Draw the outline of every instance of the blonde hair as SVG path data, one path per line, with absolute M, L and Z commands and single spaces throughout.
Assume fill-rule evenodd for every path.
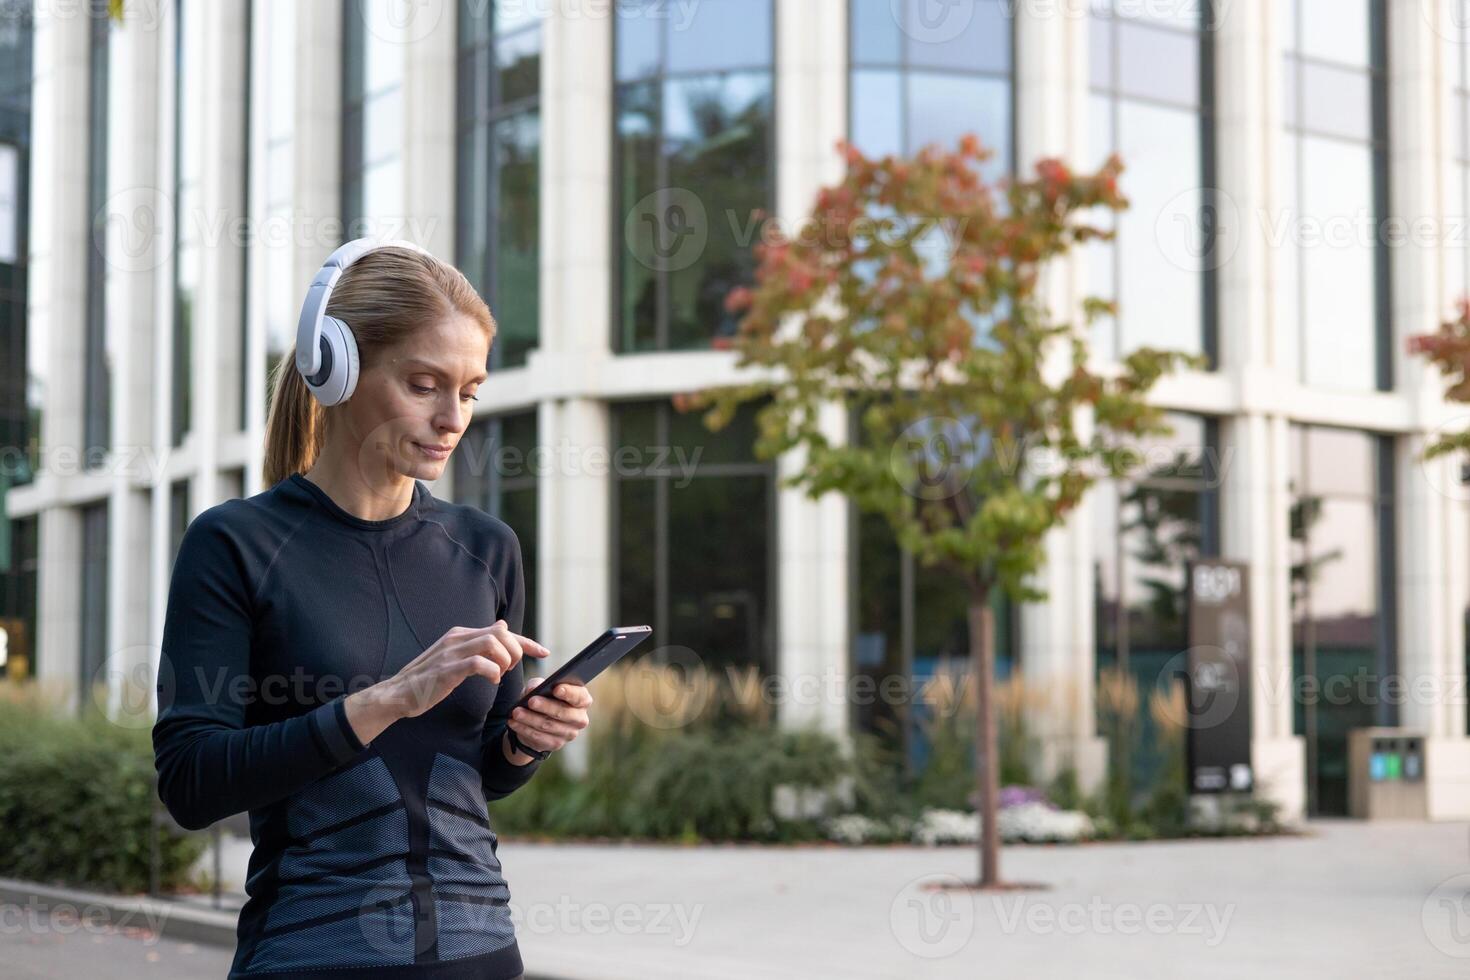
M 498 326 L 487 305 L 462 273 L 452 265 L 409 249 L 388 246 L 369 253 L 347 268 L 333 290 L 325 313 L 348 323 L 358 346 L 361 373 L 374 364 L 382 351 L 403 342 L 424 325 L 454 313 L 467 315 L 480 325 L 493 345 Z M 295 344 L 276 363 L 271 373 L 272 394 L 267 418 L 263 470 L 264 489 L 293 474 L 310 469 L 324 445 L 326 409 L 315 400 L 295 366 Z

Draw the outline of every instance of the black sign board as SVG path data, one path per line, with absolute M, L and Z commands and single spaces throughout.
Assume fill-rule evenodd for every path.
M 1188 566 L 1187 751 L 1190 793 L 1244 792 L 1253 789 L 1254 778 L 1251 763 L 1251 681 L 1249 647 L 1249 598 L 1247 568 L 1239 562 L 1209 559 L 1193 562 Z

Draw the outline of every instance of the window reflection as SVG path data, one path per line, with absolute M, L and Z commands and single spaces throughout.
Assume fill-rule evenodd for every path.
M 981 0 L 940 10 L 941 22 L 934 22 L 935 10 L 923 0 L 850 0 L 852 92 L 849 102 L 849 129 L 853 143 L 869 157 L 890 154 L 913 155 L 930 142 L 952 150 L 963 134 L 974 133 L 995 155 L 980 169 L 991 180 L 1013 170 L 1012 129 L 1012 70 L 1013 26 L 1005 0 Z
M 774 477 L 772 463 L 756 460 L 752 450 L 756 404 L 742 405 L 731 425 L 710 433 L 696 418 L 678 413 L 663 400 L 614 405 L 614 598 L 618 622 L 647 622 L 662 639 L 661 645 L 689 648 L 707 668 L 720 671 L 753 667 L 764 675 L 775 671 Z
M 1127 17 L 1112 13 L 1112 3 L 1094 3 L 1090 25 L 1092 62 L 1090 115 L 1091 165 L 1098 166 L 1116 152 L 1126 165 L 1119 184 L 1130 205 L 1123 213 L 1100 212 L 1094 220 L 1117 231 L 1114 241 L 1096 241 L 1087 246 L 1091 293 L 1119 304 L 1118 316 L 1101 318 L 1093 327 L 1093 348 L 1104 357 L 1121 357 L 1144 345 L 1212 354 L 1205 299 L 1212 268 L 1208 251 L 1213 247 L 1214 203 L 1201 189 L 1212 186 L 1213 159 L 1207 153 L 1213 108 L 1206 57 L 1213 36 L 1205 20 L 1209 5 L 1183 5 L 1194 18 L 1136 16 L 1145 5 L 1126 5 Z
M 1390 388 L 1389 358 L 1385 356 L 1388 255 L 1376 232 L 1380 216 L 1386 212 L 1385 48 L 1382 0 L 1283 0 L 1281 7 L 1287 45 L 1284 69 L 1287 137 L 1282 143 L 1281 189 L 1286 206 L 1280 224 L 1292 237 L 1275 252 L 1278 269 L 1277 337 L 1279 363 L 1309 385 L 1367 390 Z
M 1347 813 L 1347 732 L 1380 722 L 1375 713 L 1377 678 L 1392 667 L 1390 621 L 1382 611 L 1392 608 L 1393 560 L 1392 446 L 1390 438 L 1338 429 L 1293 426 L 1291 432 L 1291 470 L 1290 557 L 1295 731 L 1307 738 L 1308 808 L 1314 815 Z
M 538 523 L 537 478 L 542 461 L 537 451 L 538 443 L 537 412 L 533 410 L 504 415 L 479 417 L 467 428 L 453 457 L 455 496 L 457 501 L 476 507 L 504 521 L 516 532 L 520 544 L 527 587 L 523 624 L 526 634 L 535 637 L 538 629 L 536 584 Z
M 540 144 L 539 87 L 542 38 L 539 13 L 531 5 L 505 0 L 490 4 L 461 0 L 457 98 L 458 136 L 456 248 L 459 266 L 490 306 L 499 327 L 486 369 L 523 365 L 539 341 L 539 184 Z
M 1127 481 L 1103 481 L 1092 489 L 1093 560 L 1095 573 L 1096 669 L 1118 668 L 1137 682 L 1141 696 L 1135 724 L 1142 734 L 1139 744 L 1145 747 L 1130 762 L 1134 785 L 1145 785 L 1164 760 L 1153 749 L 1153 719 L 1148 707 L 1148 693 L 1169 683 L 1184 666 L 1182 655 L 1189 645 L 1187 622 L 1187 564 L 1199 558 L 1218 555 L 1220 458 L 1217 422 L 1203 417 L 1171 413 L 1167 417 L 1174 434 L 1138 440 L 1131 448 L 1137 474 Z
M 733 336 L 737 320 L 724 311 L 724 298 L 734 287 L 753 281 L 757 210 L 773 212 L 773 16 L 770 0 L 706 0 L 692 8 L 685 20 L 675 20 L 666 4 L 638 0 L 618 5 L 615 22 L 617 231 L 626 239 L 618 254 L 616 349 L 623 352 L 708 347 L 712 338 Z
M 405 24 L 393 4 L 366 0 L 343 0 L 343 94 L 341 210 L 346 240 L 391 230 L 385 223 L 399 220 L 404 214 L 402 177 L 404 45 Z
M 850 673 L 865 686 L 854 686 L 851 722 L 857 731 L 871 734 L 913 769 L 919 766 L 927 750 L 923 737 L 926 706 L 916 695 L 934 675 L 967 676 L 970 670 L 969 589 L 953 571 L 940 567 L 926 567 L 900 546 L 885 516 L 851 508 L 854 627 Z M 1020 667 L 1019 610 L 999 589 L 991 595 L 995 634 L 995 677 L 1005 679 Z M 866 429 L 861 418 L 863 404 L 854 405 L 849 416 L 849 439 L 871 443 L 880 437 Z

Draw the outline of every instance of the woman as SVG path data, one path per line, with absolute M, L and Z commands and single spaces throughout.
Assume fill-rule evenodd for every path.
M 422 481 L 438 478 L 469 420 L 497 324 L 463 274 L 413 247 L 354 242 L 335 252 L 308 297 L 297 348 L 320 355 L 282 358 L 269 411 L 264 492 L 207 508 L 187 527 L 175 562 L 168 598 L 158 685 L 160 711 L 153 732 L 160 796 L 177 823 L 194 830 L 248 809 L 253 846 L 231 977 L 517 978 L 523 971 L 486 806 L 526 783 L 547 753 L 571 741 L 588 723 L 586 687 L 566 684 L 510 714 L 525 685 L 522 656 L 545 658 L 550 651 L 521 633 L 526 587 L 518 538 L 509 525 L 474 508 L 435 499 Z

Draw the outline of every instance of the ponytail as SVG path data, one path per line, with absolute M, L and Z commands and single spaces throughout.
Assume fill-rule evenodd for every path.
M 295 349 L 293 345 L 276 363 L 271 376 L 273 391 L 267 418 L 263 466 L 263 489 L 268 489 L 294 473 L 304 472 L 312 466 L 321 450 L 324 437 L 324 410 L 307 389 L 305 381 L 295 367 Z

